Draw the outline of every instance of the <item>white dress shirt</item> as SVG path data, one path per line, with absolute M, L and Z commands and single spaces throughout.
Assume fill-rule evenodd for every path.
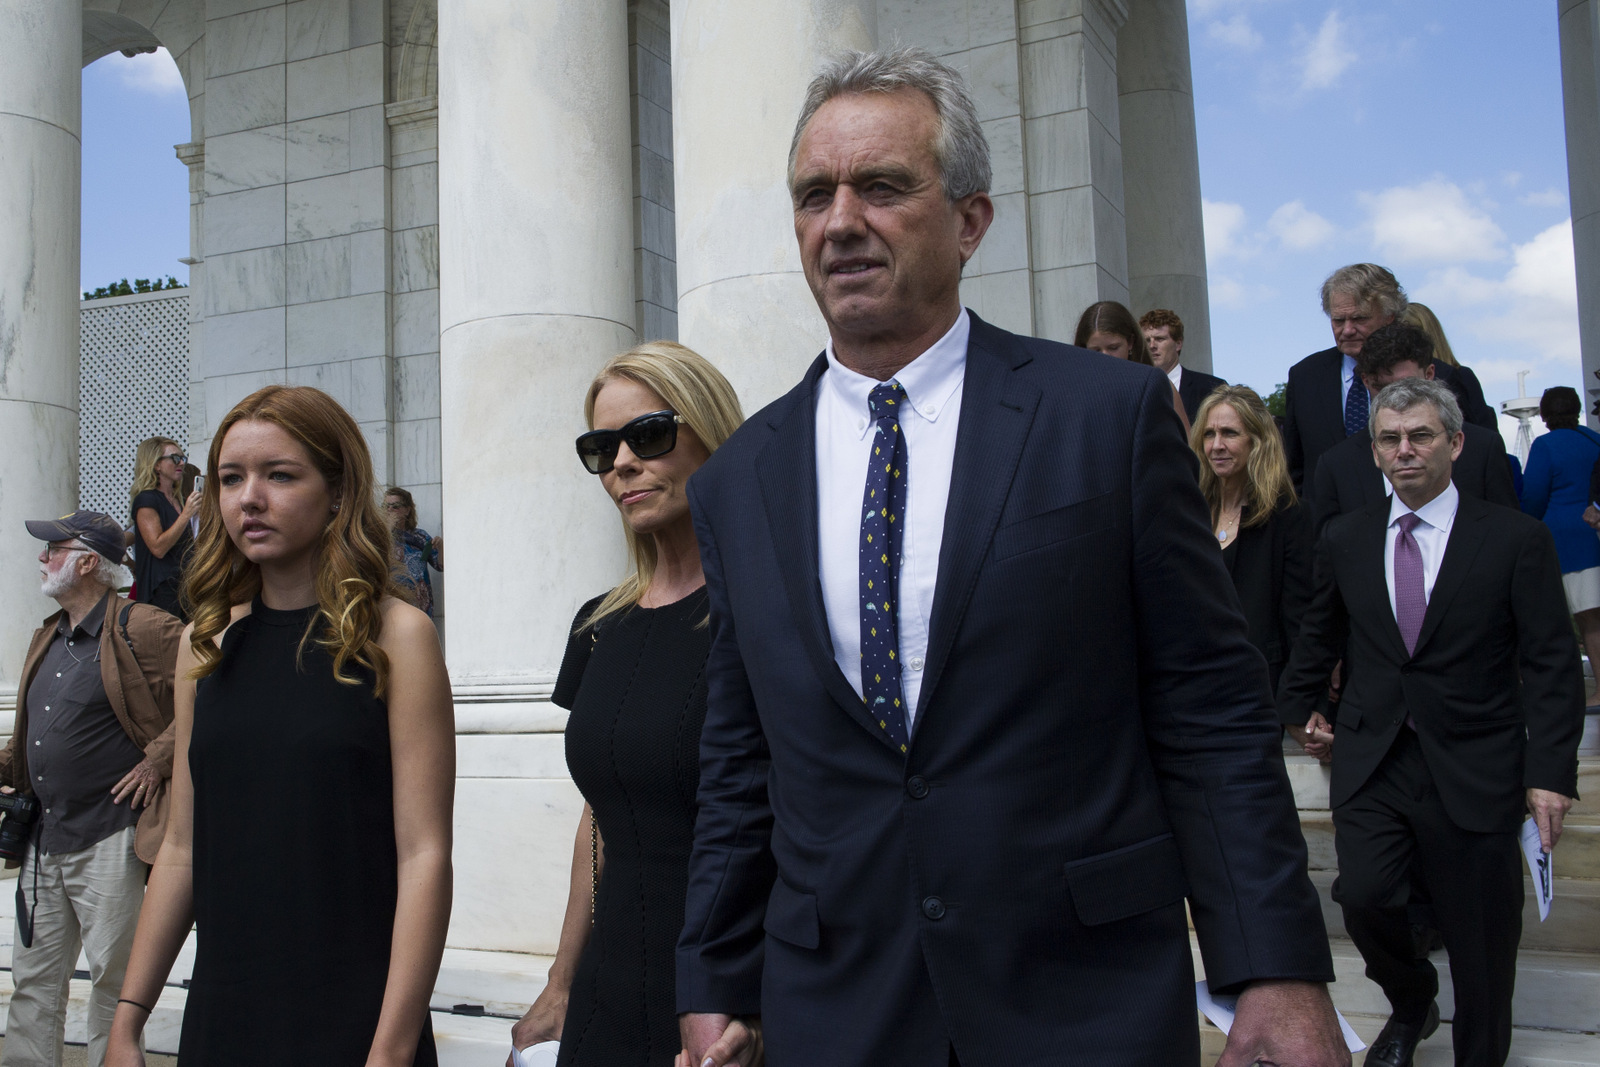
M 1424 597 L 1430 600 L 1458 508 L 1460 493 L 1452 482 L 1436 497 L 1415 512 L 1420 520 L 1413 530 L 1413 536 L 1419 547 L 1424 570 Z M 1391 609 L 1396 612 L 1395 573 L 1394 565 L 1395 543 L 1399 531 L 1398 520 L 1413 511 L 1395 493 L 1391 498 L 1390 516 L 1385 541 L 1385 572 Z
M 1353 387 L 1365 389 L 1365 384 L 1359 380 L 1355 372 L 1357 364 L 1355 357 L 1341 353 L 1342 357 L 1341 372 L 1340 410 L 1341 423 L 1345 408 L 1348 402 L 1350 389 Z
M 1183 372 L 1183 368 L 1181 363 L 1175 363 L 1172 369 L 1167 374 L 1168 377 L 1174 389 L 1181 389 L 1181 379 Z
M 907 500 L 899 577 L 898 630 L 902 688 L 909 732 L 916 713 L 929 637 L 929 627 L 959 420 L 970 324 L 964 308 L 948 333 L 894 376 L 910 401 L 899 421 L 907 452 Z M 857 693 L 861 694 L 859 558 L 863 498 L 875 425 L 869 417 L 868 397 L 881 382 L 848 369 L 837 360 L 830 342 L 826 350 L 828 365 L 819 382 L 815 419 L 820 581 L 836 662 Z

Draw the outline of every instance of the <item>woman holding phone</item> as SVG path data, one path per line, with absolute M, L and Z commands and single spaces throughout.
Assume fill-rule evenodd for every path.
M 202 497 L 198 488 L 180 502 L 177 491 L 187 459 L 180 445 L 166 437 L 151 437 L 137 446 L 135 479 L 130 492 L 130 514 L 134 527 L 135 560 L 133 565 L 136 598 L 185 619 L 178 598 L 184 562 L 193 543 L 190 520 L 197 512 Z
M 176 733 L 169 828 L 151 875 L 107 1051 L 110 1067 L 141 1066 L 140 1034 L 193 922 L 197 948 L 178 1057 L 185 1067 L 315 1064 L 321 1067 L 429 1067 L 437 1063 L 427 1010 L 450 912 L 454 729 L 450 692 L 436 631 L 424 614 L 394 596 L 390 535 L 376 505 L 373 467 L 359 427 L 339 405 L 318 389 L 269 386 L 242 400 L 218 426 L 208 458 L 200 532 L 185 591 L 195 614 L 180 648 L 175 695 Z

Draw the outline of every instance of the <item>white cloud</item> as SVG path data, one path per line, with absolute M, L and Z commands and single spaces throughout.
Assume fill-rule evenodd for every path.
M 1280 206 L 1269 219 L 1267 225 L 1268 229 L 1286 247 L 1297 250 L 1307 250 L 1315 248 L 1329 241 L 1336 233 L 1336 227 L 1325 218 L 1307 208 L 1301 200 L 1295 200 Z
M 1246 216 L 1244 208 L 1239 203 L 1217 202 L 1202 199 L 1203 226 L 1208 260 L 1247 255 L 1254 249 L 1246 246 Z
M 1245 283 L 1229 275 L 1211 273 L 1208 279 L 1208 297 L 1211 305 L 1235 310 L 1243 310 L 1258 307 L 1274 299 L 1277 295 L 1275 290 L 1268 286 Z
M 1344 71 L 1358 58 L 1356 53 L 1348 44 L 1346 26 L 1336 9 L 1329 12 L 1314 37 L 1310 39 L 1302 56 L 1302 90 L 1326 89 L 1335 85 Z
M 129 89 L 159 95 L 172 93 L 181 94 L 185 91 L 181 75 L 173 59 L 165 48 L 160 48 L 155 52 L 126 57 L 118 53 L 113 53 L 104 59 L 116 70 L 122 84 Z
M 1566 191 L 1553 187 L 1543 191 L 1525 194 L 1517 199 L 1519 203 L 1528 206 L 1542 207 L 1565 208 L 1568 204 L 1568 197 Z
M 1260 48 L 1264 43 L 1262 35 L 1252 26 L 1248 17 L 1242 13 L 1237 13 L 1229 20 L 1211 22 L 1207 27 L 1207 34 L 1210 39 L 1224 45 L 1244 51 L 1253 51 Z
M 1538 379 L 1551 374 L 1570 384 L 1581 372 L 1575 268 L 1570 219 L 1550 227 L 1512 249 L 1511 264 L 1502 277 L 1483 277 L 1456 266 L 1431 274 L 1412 294 L 1435 309 L 1452 337 L 1452 346 L 1483 380 L 1493 401 L 1512 395 L 1518 370 L 1531 370 Z
M 1413 186 L 1392 187 L 1376 194 L 1362 194 L 1360 198 L 1369 210 L 1374 245 L 1383 256 L 1404 262 L 1470 262 L 1500 259 L 1505 235 L 1485 210 L 1469 201 L 1464 191 L 1453 183 L 1437 177 Z

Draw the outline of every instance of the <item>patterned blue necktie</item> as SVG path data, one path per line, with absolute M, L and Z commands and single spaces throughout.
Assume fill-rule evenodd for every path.
M 1353 378 L 1346 398 L 1344 410 L 1344 426 L 1347 437 L 1357 435 L 1367 428 L 1369 412 L 1369 398 L 1367 390 L 1358 373 Z
M 864 492 L 859 569 L 861 670 L 863 699 L 871 715 L 903 754 L 908 749 L 908 734 L 898 658 L 898 585 L 906 496 L 908 452 L 897 414 L 907 395 L 897 381 L 892 380 L 873 389 L 869 397 L 869 412 L 876 426 Z

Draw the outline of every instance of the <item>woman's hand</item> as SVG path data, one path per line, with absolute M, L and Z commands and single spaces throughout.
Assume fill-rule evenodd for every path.
M 203 491 L 197 487 L 188 496 L 181 510 L 181 517 L 185 519 L 193 517 L 199 510 L 203 496 Z
M 119 1003 L 108 1038 L 104 1064 L 108 1067 L 145 1067 L 145 1057 L 140 1045 L 140 1036 L 145 1019 L 143 1013 L 136 1007 Z M 137 1014 L 137 1024 L 133 1021 Z
M 559 1040 L 562 1033 L 569 996 L 568 991 L 552 984 L 548 984 L 525 1014 L 512 1028 L 512 1046 L 519 1051 L 541 1042 Z M 507 1067 L 513 1067 L 511 1059 L 508 1055 Z

